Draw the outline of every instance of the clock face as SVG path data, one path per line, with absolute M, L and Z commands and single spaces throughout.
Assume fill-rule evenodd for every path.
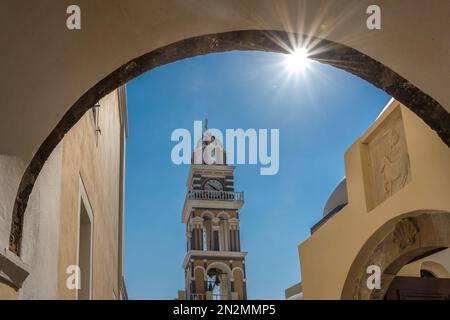
M 218 180 L 214 179 L 210 179 L 205 182 L 204 187 L 205 190 L 214 191 L 223 191 L 223 187 L 222 183 Z

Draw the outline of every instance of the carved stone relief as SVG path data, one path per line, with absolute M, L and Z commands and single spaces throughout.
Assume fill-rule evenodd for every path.
M 409 213 L 411 215 L 397 220 L 394 226 L 388 228 L 380 240 L 373 241 L 373 237 L 377 238 L 374 233 L 372 236 L 361 249 L 348 273 L 342 294 L 342 299 L 383 299 L 392 282 L 401 268 L 412 261 L 433 253 L 437 250 L 450 247 L 450 236 L 448 231 L 450 228 L 450 213 L 445 211 L 418 211 Z M 367 280 L 370 274 L 367 271 L 367 266 L 375 265 L 379 267 L 381 271 L 381 289 L 369 289 L 367 285 Z
M 412 219 L 404 219 L 399 222 L 395 228 L 393 236 L 393 241 L 398 244 L 400 249 L 403 250 L 409 246 L 415 244 L 417 236 L 419 231 L 418 228 Z
M 403 122 L 401 117 L 400 108 L 391 113 L 369 138 L 367 142 L 368 150 L 370 184 L 372 199 L 371 203 L 373 207 L 390 197 L 405 186 L 411 179 L 410 162 L 406 144 Z

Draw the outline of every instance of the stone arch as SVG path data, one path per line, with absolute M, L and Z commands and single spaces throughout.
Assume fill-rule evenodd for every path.
M 214 214 L 209 210 L 205 210 L 201 213 L 200 217 L 204 219 L 206 218 L 204 217 L 212 219 L 214 218 Z
M 217 268 L 227 273 L 230 277 L 229 281 L 230 280 L 233 281 L 233 275 L 232 271 L 228 265 L 222 262 L 220 262 L 216 261 L 208 265 L 207 269 L 206 270 L 206 274 L 210 269 L 215 268 Z
M 420 210 L 400 215 L 387 222 L 370 237 L 362 247 L 352 264 L 346 278 L 341 296 L 342 299 L 382 299 L 399 270 L 405 265 L 411 262 L 435 252 L 450 247 L 450 212 L 446 211 L 426 210 Z M 381 289 L 371 290 L 367 288 L 366 282 L 369 275 L 365 272 L 370 265 L 379 266 L 381 271 Z
M 197 269 L 200 269 L 203 273 L 203 280 L 205 280 L 206 282 L 207 278 L 207 274 L 205 268 L 202 266 L 195 266 L 194 269 L 194 275 L 198 275 L 196 273 Z
M 434 261 L 424 261 L 423 263 L 422 261 L 420 268 L 421 270 L 425 270 L 433 274 L 434 275 L 438 278 L 450 278 L 450 274 L 448 270 L 441 264 Z
M 52 152 L 65 135 L 91 107 L 104 96 L 123 84 L 149 70 L 182 59 L 212 53 L 224 52 L 233 50 L 250 51 L 260 51 L 286 53 L 293 50 L 290 43 L 303 43 L 304 35 L 284 31 L 262 30 L 244 30 L 205 35 L 186 39 L 161 47 L 134 59 L 126 63 L 111 73 L 91 88 L 74 103 L 39 147 L 21 178 L 13 208 L 9 247 L 12 252 L 20 256 L 24 215 L 32 189 L 37 178 L 44 164 Z M 314 52 L 309 58 L 322 62 L 349 72 L 369 82 L 383 90 L 409 108 L 427 123 L 441 138 L 450 147 L 450 114 L 435 100 L 385 65 L 351 47 L 318 37 L 308 36 L 308 40 L 315 45 Z
M 230 218 L 230 217 L 229 213 L 225 211 L 222 211 L 218 213 L 217 217 L 219 218 L 223 217 L 227 219 L 228 221 Z

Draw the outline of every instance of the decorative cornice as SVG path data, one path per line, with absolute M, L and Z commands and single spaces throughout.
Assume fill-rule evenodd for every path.
M 182 264 L 183 269 L 185 269 L 188 262 L 194 260 L 193 257 L 199 256 L 203 258 L 221 258 L 229 260 L 232 258 L 244 259 L 247 254 L 247 252 L 227 251 L 209 251 L 193 250 L 189 250 L 186 255 L 184 260 Z
M 186 197 L 183 206 L 182 215 L 181 219 L 183 223 L 187 223 L 189 219 L 191 213 L 194 208 L 202 208 L 206 210 L 239 210 L 244 204 L 243 193 L 236 192 L 233 194 L 239 194 L 240 197 L 239 200 L 222 200 L 200 199 L 189 199 L 188 194 Z

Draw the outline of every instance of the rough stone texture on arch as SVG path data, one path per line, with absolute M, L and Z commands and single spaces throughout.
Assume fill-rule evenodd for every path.
M 166 64 L 182 59 L 210 53 L 224 52 L 233 50 L 274 52 L 287 53 L 286 44 L 291 43 L 292 38 L 303 36 L 281 31 L 244 30 L 205 35 L 182 40 L 155 50 L 129 61 L 114 71 L 90 89 L 73 104 L 42 144 L 34 155 L 23 175 L 18 189 L 13 210 L 9 246 L 10 250 L 20 256 L 24 215 L 28 200 L 36 180 L 44 164 L 54 149 L 64 136 L 84 114 L 88 110 L 101 98 L 121 85 L 145 72 Z M 331 65 L 349 72 L 365 80 L 382 89 L 409 108 L 421 118 L 437 133 L 447 146 L 450 146 L 450 114 L 434 99 L 419 89 L 388 67 L 366 55 L 350 47 L 327 40 L 317 38 L 317 48 L 323 49 L 309 58 Z

